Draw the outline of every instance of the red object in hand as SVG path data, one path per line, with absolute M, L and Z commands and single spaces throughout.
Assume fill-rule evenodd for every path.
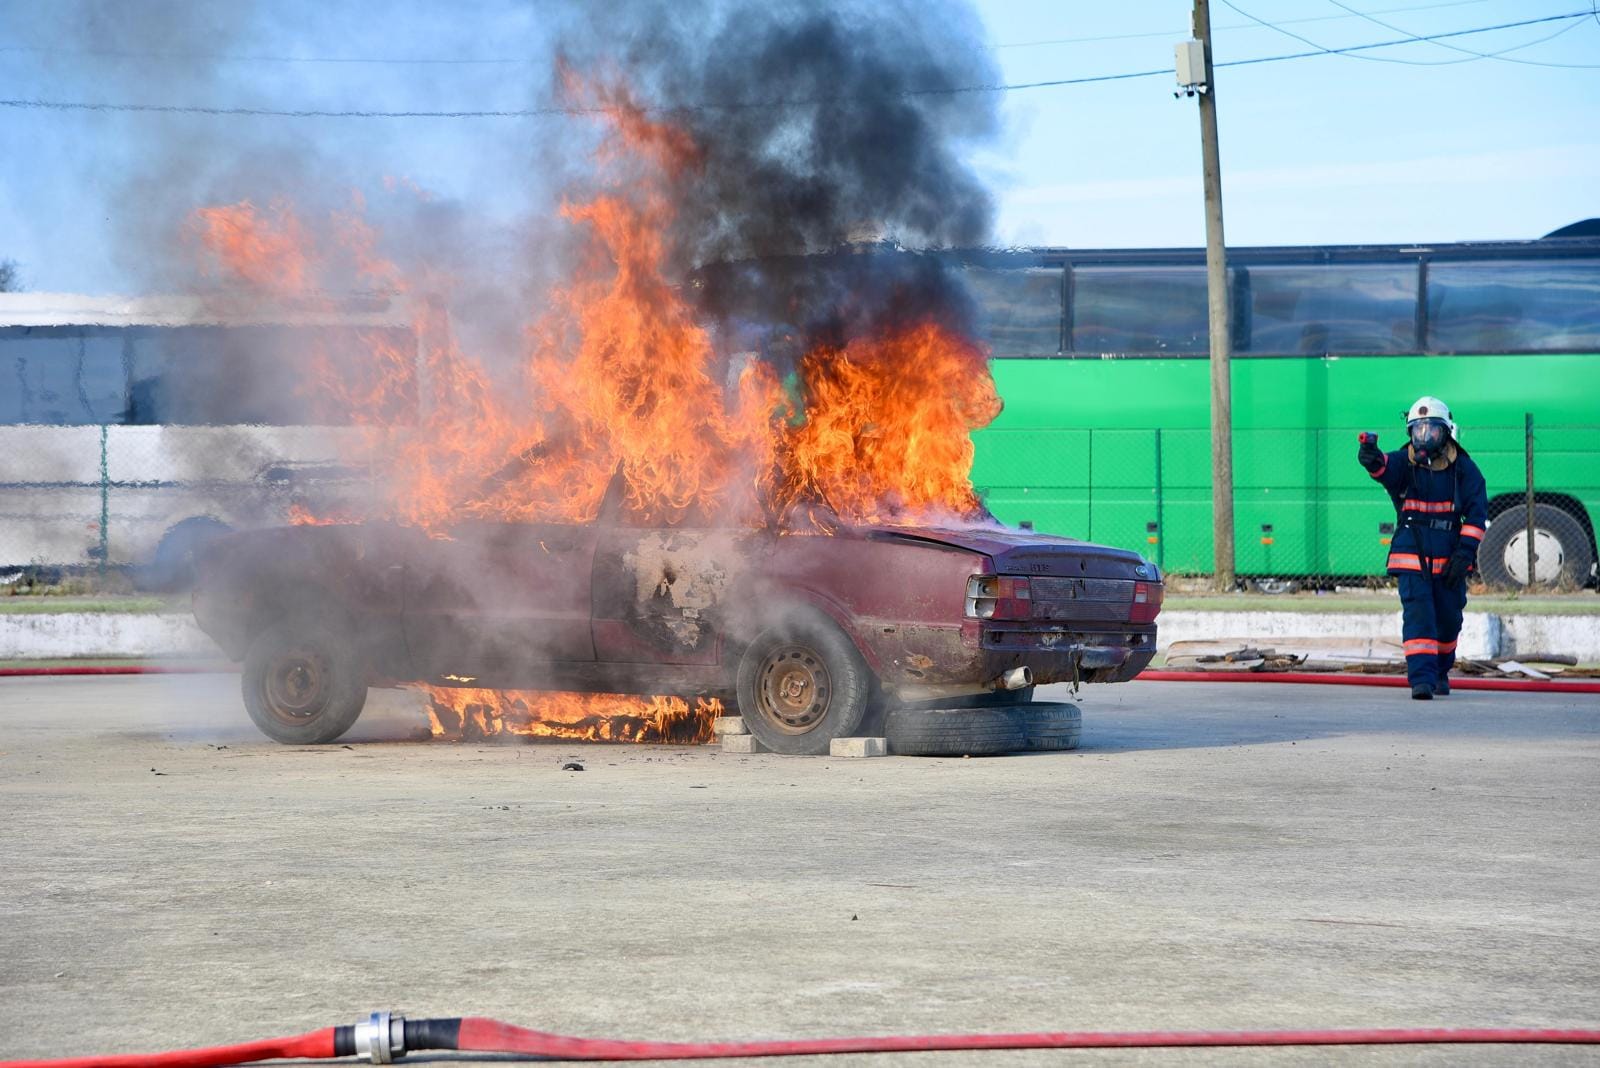
M 1376 444 L 1379 436 L 1373 432 L 1360 432 L 1359 437 L 1360 444 Z

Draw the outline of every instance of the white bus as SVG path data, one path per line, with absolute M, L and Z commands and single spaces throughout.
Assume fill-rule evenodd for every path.
M 201 297 L 120 298 L 46 293 L 0 293 L 0 578 L 26 568 L 126 567 L 145 588 L 174 588 L 186 579 L 190 554 L 202 541 L 229 529 L 283 523 L 296 506 L 310 509 L 363 491 L 365 473 L 350 461 L 360 440 L 346 406 L 374 370 L 373 346 L 408 355 L 413 377 L 388 403 L 416 408 L 416 336 L 401 303 L 383 295 L 339 301 L 335 307 L 262 309 Z M 365 413 L 392 422 L 406 413 Z

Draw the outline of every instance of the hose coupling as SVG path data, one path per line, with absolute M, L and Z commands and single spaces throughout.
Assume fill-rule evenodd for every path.
M 373 1011 L 366 1021 L 354 1025 L 354 1052 L 357 1057 L 368 1058 L 372 1064 L 388 1064 L 405 1056 L 405 1016 L 385 1011 Z

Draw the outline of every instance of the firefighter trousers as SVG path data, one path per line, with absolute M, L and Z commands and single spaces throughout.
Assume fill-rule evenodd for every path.
M 1437 575 L 1404 573 L 1399 576 L 1399 589 L 1403 612 L 1402 631 L 1409 683 L 1413 686 L 1422 685 L 1435 686 L 1453 665 L 1467 597 L 1465 581 L 1457 586 L 1448 585 Z

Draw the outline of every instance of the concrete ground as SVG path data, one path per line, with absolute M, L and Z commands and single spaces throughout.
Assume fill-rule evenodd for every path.
M 966 760 L 781 758 L 687 748 L 410 742 L 423 721 L 409 694 L 382 693 L 344 745 L 288 749 L 260 738 L 244 717 L 233 676 L 0 680 L 0 1057 L 125 1052 L 234 1041 L 349 1022 L 376 1007 L 422 1016 L 490 1015 L 546 1030 L 610 1037 L 708 1039 L 970 1031 L 1297 1028 L 1392 1026 L 1600 1026 L 1600 698 L 1465 692 L 1425 705 L 1394 689 L 1144 683 L 1085 690 L 1085 747 L 1077 753 Z M 1378 1049 L 1084 1051 L 838 1058 L 860 1064 L 1230 1065 L 1596 1063 L 1595 1047 L 1394 1047 Z

